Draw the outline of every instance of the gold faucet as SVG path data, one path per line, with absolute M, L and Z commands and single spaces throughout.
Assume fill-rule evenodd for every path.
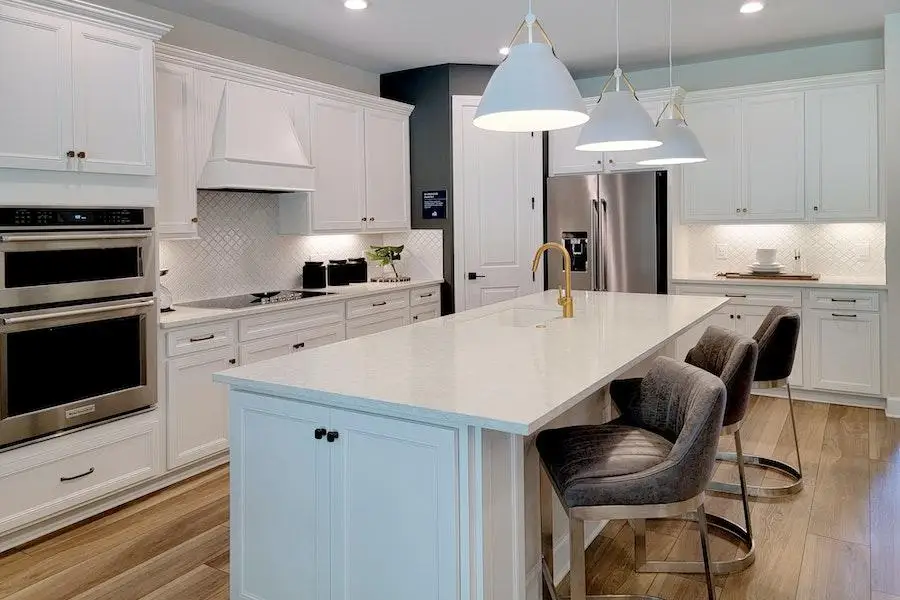
M 564 260 L 565 282 L 565 297 L 562 293 L 561 285 L 559 289 L 558 304 L 562 307 L 563 313 L 563 318 L 574 318 L 574 305 L 571 286 L 571 256 L 565 247 L 561 244 L 554 242 L 550 242 L 544 244 L 537 249 L 532 266 L 533 273 L 537 273 L 541 258 L 545 251 L 553 249 L 558 250 L 563 254 Z

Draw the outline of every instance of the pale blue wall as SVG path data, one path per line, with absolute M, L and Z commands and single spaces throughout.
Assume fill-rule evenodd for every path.
M 884 44 L 881 38 L 832 44 L 681 65 L 675 67 L 675 84 L 689 91 L 727 87 L 834 74 L 880 69 L 884 68 Z M 627 73 L 638 90 L 663 88 L 668 86 L 668 69 L 664 67 Z M 599 77 L 583 78 L 575 81 L 584 96 L 598 95 L 608 75 Z

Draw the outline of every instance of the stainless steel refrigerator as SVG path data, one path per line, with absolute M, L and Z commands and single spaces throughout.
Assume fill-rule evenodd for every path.
M 574 289 L 642 293 L 666 293 L 667 215 L 666 206 L 667 172 L 659 171 L 600 175 L 550 177 L 547 183 L 547 240 L 565 244 L 573 260 L 572 284 Z M 554 257 L 548 261 L 547 280 L 549 290 L 565 284 L 561 260 Z

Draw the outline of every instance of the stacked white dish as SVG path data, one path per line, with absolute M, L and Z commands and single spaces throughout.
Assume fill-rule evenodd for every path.
M 757 274 L 778 274 L 783 272 L 787 268 L 783 264 L 776 262 L 777 249 L 772 249 L 761 248 L 756 250 L 756 261 L 748 266 L 752 273 Z

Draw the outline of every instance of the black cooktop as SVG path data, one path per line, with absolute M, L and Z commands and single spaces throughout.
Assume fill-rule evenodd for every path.
M 181 303 L 182 306 L 201 308 L 234 310 L 256 306 L 296 301 L 334 294 L 329 292 L 302 290 L 286 290 L 242 295 L 191 302 Z

